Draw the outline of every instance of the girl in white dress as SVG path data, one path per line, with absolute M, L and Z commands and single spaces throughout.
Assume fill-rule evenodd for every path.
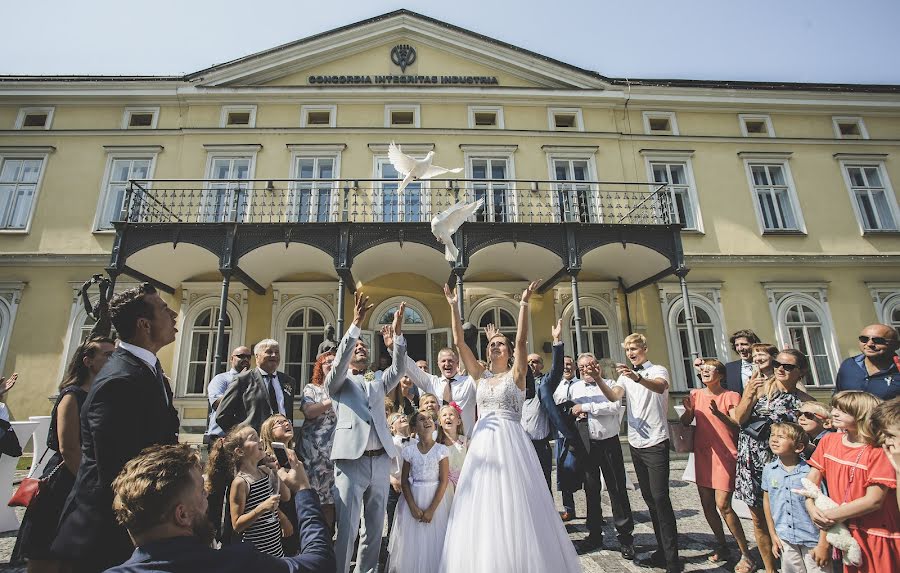
M 488 340 L 489 365 L 487 369 L 480 365 L 472 351 L 465 343 L 457 303 L 457 295 L 445 286 L 444 291 L 451 310 L 454 339 L 469 375 L 478 381 L 476 397 L 480 419 L 476 423 L 456 490 L 439 569 L 441 573 L 497 572 L 534 573 L 582 571 L 577 554 L 555 507 L 532 444 L 520 423 L 522 407 L 525 397 L 528 303 L 540 281 L 535 281 L 522 293 L 514 355 L 505 336 L 497 333 Z
M 388 573 L 432 572 L 437 570 L 446 534 L 453 494 L 448 490 L 449 452 L 446 447 L 435 442 L 432 435 L 436 424 L 429 414 L 415 413 L 412 417 L 411 424 L 419 437 L 419 442 L 402 450 L 403 467 L 401 480 L 403 497 L 398 505 L 388 547 L 390 555 L 388 565 Z
M 437 442 L 447 447 L 449 451 L 449 491 L 455 491 L 467 451 L 468 443 L 461 418 L 461 411 L 455 401 L 442 407 L 439 411 L 439 425 L 437 436 Z

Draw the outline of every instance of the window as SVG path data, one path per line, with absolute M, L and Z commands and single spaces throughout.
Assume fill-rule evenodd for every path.
M 881 163 L 867 164 L 860 164 L 842 163 L 845 179 L 848 186 L 857 216 L 863 231 L 898 231 L 897 218 L 897 203 L 893 192 L 886 177 Z
M 18 308 L 25 283 L 19 282 L 0 282 L 0 372 L 7 372 L 4 368 L 6 358 L 9 344 Z
M 488 341 L 483 329 L 489 324 L 494 324 L 509 340 L 511 346 L 510 353 L 511 355 L 515 345 L 516 335 L 517 329 L 513 313 L 503 307 L 497 306 L 493 306 L 483 311 L 478 321 L 478 357 L 482 360 L 488 360 L 487 345 Z
M 788 304 L 784 315 L 783 326 L 787 331 L 787 343 L 805 354 L 810 361 L 810 375 L 812 384 L 817 386 L 832 385 L 834 381 L 824 337 L 822 321 L 812 306 L 798 302 Z
M 689 162 L 650 161 L 649 166 L 653 182 L 667 184 L 675 203 L 674 208 L 680 222 L 686 230 L 700 230 L 698 222 L 699 213 L 695 206 L 696 202 L 696 192 L 693 186 L 693 181 Z
M 420 106 L 416 105 L 385 105 L 385 127 L 412 127 L 416 128 L 420 127 Z
M 485 207 L 476 216 L 476 220 L 494 222 L 514 222 L 514 214 L 512 208 L 512 193 L 506 180 L 510 179 L 509 174 L 509 159 L 505 157 L 472 157 L 468 159 L 472 179 L 478 180 L 471 183 L 473 187 L 474 200 L 484 199 Z
M 285 341 L 281 350 L 285 373 L 297 380 L 299 384 L 294 393 L 301 393 L 303 386 L 310 381 L 317 356 L 319 345 L 323 342 L 325 321 L 322 315 L 313 307 L 303 307 L 294 312 L 288 321 L 285 331 Z
M 397 297 L 386 300 L 375 309 L 372 318 L 371 329 L 376 332 L 373 351 L 373 369 L 381 369 L 380 362 L 384 356 L 390 357 L 391 355 L 384 345 L 382 337 L 378 334 L 382 326 L 391 324 L 400 300 L 405 300 L 407 304 L 404 314 L 403 333 L 407 343 L 407 355 L 413 360 L 427 360 L 430 355 L 427 348 L 431 323 L 431 319 L 424 306 L 418 301 L 412 301 L 408 298 L 401 298 Z M 447 344 L 443 344 L 432 352 L 435 356 L 440 349 Z M 445 336 L 442 342 L 447 341 Z
M 489 129 L 504 129 L 504 123 L 503 108 L 499 106 L 468 106 L 468 122 L 470 128 Z
M 104 186 L 101 192 L 101 204 L 100 217 L 95 228 L 99 230 L 107 230 L 113 228 L 112 222 L 120 219 L 129 179 L 150 179 L 156 155 L 135 157 L 119 156 L 111 156 L 108 163 Z
M 36 195 L 42 175 L 45 158 L 28 156 L 0 156 L 0 230 L 27 230 L 30 224 Z
M 379 222 L 424 222 L 430 220 L 428 204 L 422 181 L 410 182 L 398 195 L 399 181 L 403 179 L 386 157 L 378 157 L 376 161 L 376 179 L 396 179 L 397 183 L 384 181 L 376 183 L 375 196 L 375 219 Z
M 581 108 L 548 108 L 549 124 L 550 131 L 584 131 Z
M 682 391 L 699 386 L 693 367 L 693 359 L 685 311 L 686 306 L 678 283 L 660 282 L 658 286 L 663 314 L 666 319 L 666 339 L 670 360 L 673 389 Z M 696 347 L 700 358 L 712 358 L 728 356 L 728 348 L 723 325 L 723 310 L 721 304 L 721 283 L 691 283 L 689 292 L 690 302 L 693 311 Z
M 717 356 L 715 341 L 715 325 L 708 312 L 702 308 L 694 306 L 695 330 L 698 339 L 700 356 L 706 358 L 712 358 Z M 690 347 L 685 312 L 683 308 L 677 315 L 676 324 L 680 352 L 681 364 L 688 387 L 700 387 L 700 384 L 691 384 L 696 378 L 693 366 L 693 358 L 690 354 Z
M 337 217 L 336 206 L 335 181 L 316 181 L 323 179 L 335 179 L 337 156 L 297 156 L 295 160 L 293 178 L 301 180 L 293 183 L 289 201 L 289 208 L 290 220 L 294 222 L 327 222 Z
M 125 108 L 122 129 L 156 129 L 159 110 L 158 106 L 155 108 Z
M 891 283 L 865 282 L 871 294 L 878 322 L 889 325 L 900 330 L 900 283 L 895 282 Z
M 748 162 L 747 166 L 755 201 L 758 216 L 763 232 L 803 232 L 802 222 L 800 218 L 795 194 L 786 163 L 764 163 Z
M 213 306 L 201 311 L 191 324 L 190 333 L 190 343 L 187 366 L 187 379 L 185 387 L 186 394 L 205 394 L 206 383 L 218 372 L 215 362 L 215 356 L 218 345 L 217 338 L 219 307 Z M 231 341 L 232 327 L 230 314 L 226 310 L 226 317 L 224 333 L 226 353 L 221 368 L 227 364 L 227 352 L 232 349 Z
M 646 111 L 642 114 L 644 125 L 645 134 L 656 135 L 679 135 L 675 112 L 650 112 Z
M 209 159 L 209 165 L 207 178 L 213 180 L 226 180 L 220 183 L 214 181 L 209 183 L 201 205 L 201 221 L 208 222 L 244 221 L 247 215 L 249 201 L 248 196 L 249 184 L 233 180 L 250 179 L 254 160 L 254 156 L 239 156 L 211 155 Z
M 335 127 L 336 123 L 336 106 L 332 105 L 320 106 L 305 105 L 301 107 L 301 127 Z
M 862 118 L 858 117 L 833 117 L 832 120 L 836 139 L 870 139 Z
M 553 199 L 556 209 L 556 216 L 562 221 L 589 223 L 595 223 L 602 222 L 599 207 L 597 203 L 598 192 L 590 183 L 594 178 L 592 170 L 592 161 L 586 158 L 558 158 L 550 157 L 552 172 L 551 176 L 555 181 L 562 182 L 554 184 L 554 194 Z
M 54 107 L 31 107 L 20 109 L 15 124 L 15 129 L 24 129 L 41 130 L 39 129 L 49 130 L 51 126 L 54 113 Z
M 256 106 L 223 106 L 220 123 L 220 127 L 247 127 L 251 128 L 255 127 L 256 113 Z
M 767 115 L 760 115 L 740 114 L 739 119 L 742 135 L 745 137 L 774 137 L 775 135 L 772 125 L 771 118 Z
M 891 306 L 887 310 L 886 315 L 888 320 L 887 323 L 896 330 L 900 331 L 900 297 L 896 297 Z
M 581 335 L 582 333 L 580 352 L 592 352 L 598 359 L 611 357 L 610 336 L 610 329 L 606 318 L 600 310 L 592 307 L 581 307 L 579 313 L 581 321 Z M 571 339 L 574 343 L 577 339 L 574 319 L 574 315 L 570 321 Z

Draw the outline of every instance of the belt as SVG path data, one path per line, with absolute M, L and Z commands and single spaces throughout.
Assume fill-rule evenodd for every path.
M 365 450 L 362 454 L 363 456 L 370 457 L 377 457 L 385 453 L 385 449 L 383 447 L 375 450 Z

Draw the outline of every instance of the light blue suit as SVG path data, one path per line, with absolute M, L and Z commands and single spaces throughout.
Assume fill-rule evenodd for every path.
M 397 455 L 385 416 L 384 399 L 387 393 L 394 389 L 405 372 L 406 343 L 402 335 L 395 338 L 393 348 L 393 365 L 385 370 L 381 380 L 366 381 L 364 374 L 353 374 L 349 367 L 360 330 L 352 324 L 337 349 L 333 367 L 325 381 L 325 386 L 335 405 L 337 417 L 331 456 L 335 463 L 335 500 L 338 528 L 335 550 L 338 573 L 348 573 L 355 540 L 359 531 L 360 539 L 355 572 L 360 573 L 373 573 L 377 572 L 389 485 L 390 460 Z M 366 450 L 384 448 L 384 453 L 374 457 L 364 455 Z M 373 430 L 379 444 L 374 447 L 367 445 Z M 364 522 L 360 528 L 361 505 L 365 508 Z

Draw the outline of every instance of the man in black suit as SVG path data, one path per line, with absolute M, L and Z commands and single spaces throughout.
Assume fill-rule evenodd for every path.
M 97 572 L 125 561 L 134 549 L 125 529 L 116 523 L 112 510 L 112 482 L 127 462 L 151 445 L 176 443 L 179 426 L 178 414 L 172 404 L 172 393 L 155 353 L 175 340 L 175 314 L 148 283 L 116 295 L 110 302 L 109 315 L 120 337 L 119 346 L 99 373 L 81 410 L 82 457 L 74 485 L 63 509 L 57 534 L 52 546 L 53 552 L 72 562 L 76 572 Z
M 729 339 L 732 347 L 740 359 L 726 363 L 726 379 L 723 385 L 729 390 L 735 391 L 739 394 L 743 394 L 744 385 L 751 376 L 753 369 L 751 346 L 760 342 L 759 338 L 753 330 L 745 329 L 734 332 Z
M 199 457 L 186 445 L 151 447 L 128 463 L 113 485 L 115 493 L 114 509 L 118 520 L 127 528 L 136 548 L 128 561 L 111 569 L 106 573 L 148 573 L 155 572 L 228 573 L 310 572 L 321 573 L 335 571 L 335 556 L 316 492 L 312 490 L 302 464 L 298 464 L 285 474 L 279 471 L 285 483 L 293 492 L 299 523 L 300 553 L 293 557 L 278 558 L 260 552 L 248 543 L 238 543 L 216 550 L 211 547 L 213 526 L 206 517 L 207 503 Z
M 280 413 L 293 423 L 293 395 L 296 384 L 295 380 L 283 372 L 277 371 L 280 361 L 280 351 L 278 342 L 271 339 L 265 339 L 256 344 L 254 351 L 257 367 L 239 374 L 226 390 L 217 408 L 216 421 L 225 433 L 239 424 L 245 423 L 251 426 L 259 432 L 262 422 L 275 413 Z

